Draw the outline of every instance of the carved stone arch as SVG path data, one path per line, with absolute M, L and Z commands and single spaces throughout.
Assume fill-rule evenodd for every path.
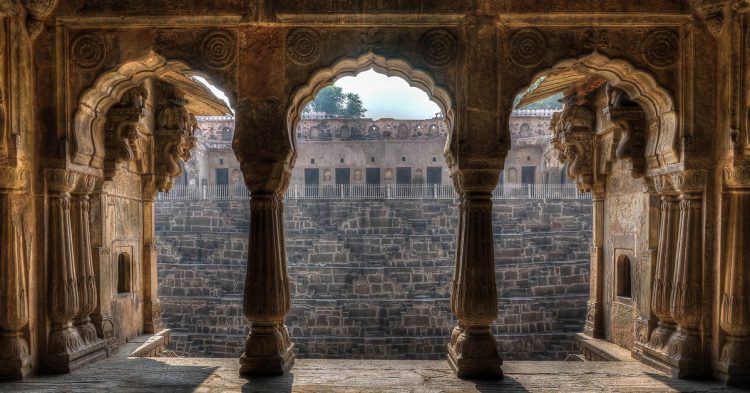
M 651 74 L 635 67 L 628 62 L 620 59 L 611 59 L 597 52 L 579 58 L 562 60 L 552 67 L 541 71 L 535 74 L 527 86 L 515 93 L 518 94 L 524 92 L 534 83 L 542 77 L 565 71 L 574 71 L 589 76 L 596 76 L 605 80 L 613 87 L 621 90 L 627 94 L 628 98 L 641 106 L 645 113 L 648 125 L 645 156 L 650 168 L 665 167 L 679 162 L 680 158 L 678 148 L 679 124 L 674 102 L 671 94 L 659 84 Z
M 105 135 L 104 130 L 107 119 L 107 110 L 117 103 L 126 92 L 142 84 L 146 79 L 151 78 L 173 81 L 198 76 L 210 80 L 204 72 L 192 68 L 182 61 L 168 60 L 151 51 L 145 58 L 126 62 L 114 70 L 106 72 L 99 76 L 93 86 L 83 93 L 73 120 L 70 159 L 72 163 L 85 166 L 89 166 L 99 169 L 103 168 L 105 153 Z
M 443 113 L 448 131 L 447 145 L 450 144 L 454 132 L 453 127 L 455 116 L 454 100 L 447 90 L 437 85 L 434 79 L 425 71 L 413 68 L 407 61 L 396 58 L 387 58 L 370 52 L 357 58 L 343 58 L 330 67 L 320 69 L 313 73 L 306 83 L 293 94 L 287 114 L 287 134 L 296 156 L 296 135 L 295 131 L 303 109 L 315 96 L 321 89 L 332 84 L 341 77 L 354 76 L 371 68 L 380 73 L 390 76 L 396 76 L 405 80 L 410 86 L 418 88 L 426 93 L 431 100 L 436 103 Z

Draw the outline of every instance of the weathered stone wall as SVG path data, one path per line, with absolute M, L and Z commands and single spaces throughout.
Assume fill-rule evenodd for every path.
M 453 273 L 457 211 L 454 200 L 299 200 L 286 202 L 285 223 L 293 307 L 286 320 L 301 357 L 405 358 L 432 359 L 443 357 L 455 318 L 450 309 L 450 284 Z M 493 329 L 506 359 L 561 359 L 574 350 L 574 334 L 582 330 L 588 295 L 588 258 L 591 228 L 591 202 L 586 200 L 496 200 L 494 208 L 499 315 Z M 171 347 L 179 354 L 194 356 L 240 356 L 249 325 L 242 313 L 242 294 L 247 254 L 248 201 L 159 201 L 156 208 L 156 228 L 159 241 L 159 289 L 164 320 L 173 330 Z

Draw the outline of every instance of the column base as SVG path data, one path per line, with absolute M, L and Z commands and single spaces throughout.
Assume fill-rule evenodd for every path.
M 678 327 L 677 331 L 670 338 L 666 351 L 669 358 L 670 368 L 669 374 L 674 378 L 700 378 L 704 377 L 704 371 L 702 361 L 702 348 L 697 329 Z
M 149 334 L 155 334 L 166 328 L 161 317 L 161 308 L 160 301 L 144 301 L 144 333 Z
M 114 317 L 110 314 L 101 315 L 99 314 L 93 314 L 91 317 L 97 332 L 97 336 L 103 339 L 105 347 L 106 356 L 109 357 L 119 352 L 119 347 L 114 330 Z
M 22 380 L 31 372 L 30 354 L 27 342 L 19 331 L 11 333 L 2 333 L 0 340 L 0 381 L 15 381 Z
M 477 378 L 500 379 L 504 376 L 501 367 L 503 363 L 502 359 L 498 353 L 495 339 L 491 334 L 489 326 L 483 327 L 468 327 L 464 328 L 460 326 L 455 328 L 450 342 L 447 347 L 448 353 L 448 361 L 451 367 L 459 378 Z
M 742 337 L 727 336 L 721 352 L 720 361 L 716 371 L 716 377 L 729 385 L 741 387 L 750 387 L 750 338 Z
M 287 328 L 282 324 L 280 326 L 275 325 L 270 329 L 265 326 L 257 326 L 254 324 L 249 335 L 245 346 L 245 350 L 240 359 L 240 375 L 245 376 L 272 376 L 281 375 L 287 372 L 292 368 L 295 359 L 294 350 L 294 344 L 292 344 L 288 334 Z
M 593 338 L 603 338 L 604 334 L 601 319 L 601 306 L 598 302 L 594 301 L 587 301 L 587 312 L 586 321 L 583 329 L 583 333 Z
M 105 359 L 107 355 L 104 341 L 100 340 L 87 347 L 82 347 L 69 353 L 60 353 L 47 355 L 45 363 L 45 372 L 54 374 L 69 373 L 80 369 L 97 361 Z

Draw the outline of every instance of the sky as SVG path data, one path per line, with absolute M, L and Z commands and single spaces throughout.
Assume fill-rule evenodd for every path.
M 388 77 L 371 69 L 361 73 L 354 77 L 350 76 L 344 77 L 336 81 L 334 85 L 342 88 L 344 92 L 358 93 L 362 100 L 365 108 L 367 108 L 366 117 L 375 119 L 384 118 L 394 118 L 408 120 L 420 120 L 433 118 L 435 114 L 441 112 L 437 104 L 429 100 L 427 94 L 421 90 L 410 86 L 404 79 L 397 77 Z
M 389 77 L 371 69 L 354 76 L 342 77 L 333 84 L 342 88 L 345 93 L 354 93 L 359 94 L 365 108 L 367 108 L 366 117 L 375 119 L 386 118 L 394 118 L 406 120 L 420 120 L 433 118 L 435 114 L 441 112 L 437 104 L 429 100 L 427 94 L 418 88 L 412 87 L 403 79 L 398 77 Z M 193 77 L 206 86 L 218 97 L 229 105 L 228 99 L 224 93 L 212 85 L 204 78 L 197 76 Z

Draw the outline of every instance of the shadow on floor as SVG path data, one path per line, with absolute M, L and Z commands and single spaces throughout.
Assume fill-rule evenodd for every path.
M 173 365 L 162 362 L 155 358 L 110 358 L 69 374 L 57 375 L 36 375 L 24 381 L 9 383 L 0 383 L 0 392 L 74 392 L 78 393 L 89 392 L 138 392 L 153 391 L 176 392 L 193 392 L 197 386 L 202 384 L 213 376 L 219 367 L 192 365 Z
M 249 393 L 279 392 L 281 393 L 292 392 L 294 380 L 294 371 L 281 376 L 269 377 L 247 377 L 248 382 L 242 386 L 242 392 Z
M 467 379 L 467 381 L 471 381 L 475 385 L 475 389 L 480 392 L 528 392 L 528 390 L 521 385 L 517 380 L 510 376 L 506 375 L 500 380 Z

